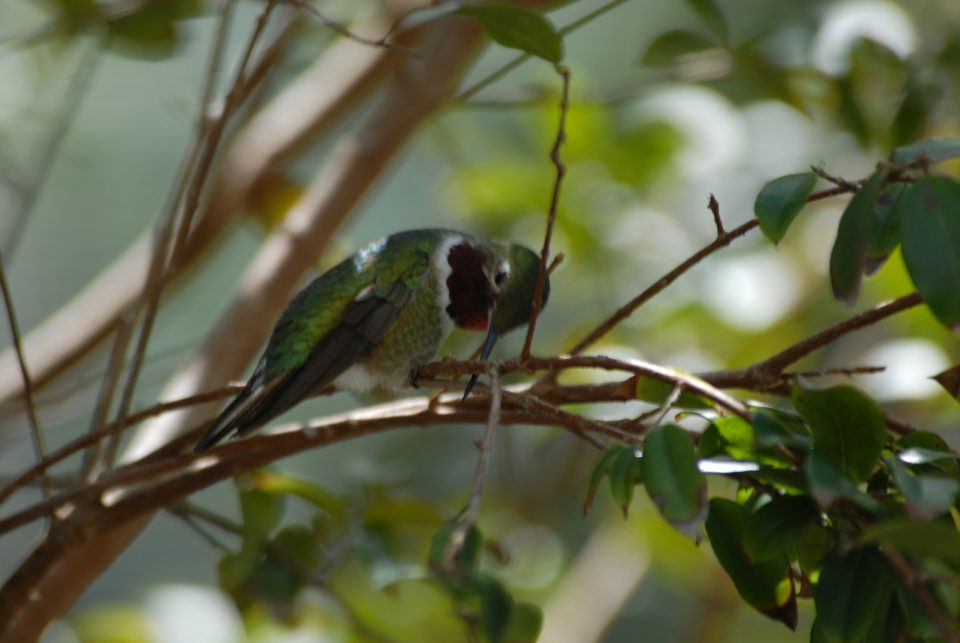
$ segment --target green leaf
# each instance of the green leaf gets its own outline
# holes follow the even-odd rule
[[[753,562],[784,557],[795,543],[819,514],[819,510],[815,502],[807,496],[784,495],[773,499],[750,516],[746,523],[743,540],[744,550]]]
[[[900,165],[909,163],[919,160],[922,154],[930,163],[937,163],[942,161],[960,157],[960,139],[946,138],[932,138],[894,149],[891,155],[891,162]]]
[[[887,177],[887,170],[880,170],[873,174],[856,193],[850,201],[841,217],[830,259],[830,274],[834,298],[852,305],[858,296],[861,277],[864,272],[869,240],[876,216],[877,202]]]
[[[858,489],[855,483],[847,477],[839,470],[821,453],[815,451],[808,456],[804,468],[811,493],[819,505],[826,510],[838,498],[850,500],[872,513],[877,512],[880,504],[871,496]]]
[[[493,643],[500,643],[505,641],[513,609],[513,598],[498,580],[488,575],[477,575],[470,579],[468,583],[457,588],[456,593],[459,597],[463,607],[468,611],[468,622],[474,622],[481,641]]]
[[[917,520],[931,519],[944,512],[955,503],[957,495],[960,490],[960,483],[955,479],[941,476],[923,475],[913,475],[909,470],[894,459],[888,459],[887,464],[893,474],[894,481],[904,496],[907,504],[907,512],[910,517]]]
[[[714,419],[711,424],[717,427],[718,432],[725,444],[725,452],[734,458],[748,460],[754,457],[754,436],[751,424],[737,416],[725,416]]]
[[[809,573],[819,569],[824,558],[828,555],[835,545],[831,532],[818,522],[809,523],[795,543],[795,548],[797,555],[797,561],[802,571]]]
[[[903,99],[891,124],[890,133],[892,144],[898,146],[917,139],[925,130],[932,106],[929,93],[922,84],[917,74],[911,71],[907,76],[905,82]]]
[[[615,460],[621,451],[628,448],[620,446],[621,447],[614,447],[605,452],[593,470],[589,479],[587,494],[584,501],[582,509],[584,515],[586,515],[593,502],[596,492],[603,480],[608,474]]]
[[[750,605],[762,613],[795,629],[797,621],[797,605],[788,563],[785,557],[757,563],[752,561],[745,551],[743,545],[743,535],[749,515],[749,511],[732,501],[715,497],[709,503],[709,515],[706,521],[706,531],[716,557],[735,585],[740,596]]]
[[[808,172],[783,176],[772,180],[763,187],[755,200],[754,209],[762,233],[775,244],[779,243],[795,218],[804,206],[815,185],[817,177],[814,173]]]
[[[474,524],[468,530],[458,551],[454,554],[452,562],[453,570],[447,569],[447,557],[450,540],[456,527],[460,523],[454,520],[447,523],[433,536],[428,556],[429,568],[442,577],[448,577],[452,575],[468,577],[475,573],[479,565],[484,539],[479,529]]]
[[[674,384],[649,376],[639,375],[634,378],[634,394],[637,399],[653,404],[663,404],[671,395],[675,388]],[[708,401],[696,394],[683,390],[673,406],[690,409],[708,409],[712,407]]]
[[[902,210],[898,207],[900,199],[906,187],[903,183],[895,183],[885,187],[878,199],[874,223],[869,232],[867,243],[865,263],[865,274],[870,275],[876,272],[900,243],[900,222]]]
[[[543,622],[543,612],[541,608],[531,603],[518,602],[513,605],[505,637],[505,643],[535,643],[539,637]]]
[[[897,446],[900,451],[897,456],[904,462],[912,465],[933,464],[936,468],[946,471],[957,471],[960,467],[957,461],[958,455],[952,451],[944,439],[937,434],[928,431],[918,430],[905,435],[897,441]]]
[[[636,485],[643,480],[643,474],[642,459],[638,456],[633,448],[622,448],[617,454],[611,465],[608,478],[611,494],[623,513],[625,519],[628,515],[629,507],[632,500]]]
[[[517,49],[552,63],[559,63],[564,57],[564,45],[562,37],[550,21],[539,13],[519,6],[503,4],[463,5],[455,13],[475,18],[491,39],[505,47]]]
[[[680,427],[669,425],[652,430],[643,441],[643,472],[645,486],[649,495],[667,521],[679,531],[698,540],[700,527],[706,517],[707,503],[707,489],[705,476],[698,469],[695,447],[691,438]]]
[[[878,613],[878,606],[888,603],[893,593],[892,580],[885,561],[876,549],[870,547],[855,550],[843,557],[835,556],[829,557],[823,565],[817,585],[814,591],[814,599],[817,610],[817,623],[826,641],[834,643],[844,643],[863,640],[877,618],[885,619],[886,613]]]
[[[698,14],[706,26],[724,42],[728,40],[729,35],[727,23],[725,18],[714,0],[687,0],[687,4]]]
[[[867,479],[877,464],[887,435],[886,427],[883,415],[871,399],[853,387],[847,386],[838,386],[824,390],[797,390],[794,394],[795,408],[807,422],[812,432],[814,450],[855,481],[862,481]]]
[[[641,64],[653,67],[665,67],[673,65],[678,58],[713,48],[718,45],[695,33],[683,30],[672,30],[662,34],[652,41],[641,58]]]
[[[860,535],[860,542],[867,544],[871,543],[888,545],[910,555],[928,558],[938,558],[952,565],[960,566],[960,533],[956,526],[945,520],[932,520],[926,521],[901,519],[882,522],[866,529]]]
[[[904,260],[911,278],[930,309],[943,324],[954,329],[960,328],[960,185],[955,180],[944,177],[933,177],[926,181],[915,183],[908,187],[900,201],[902,212],[901,229]]]
[[[798,447],[806,450],[810,448],[811,444],[810,437],[803,428],[796,423],[787,422],[781,415],[768,409],[760,409],[753,415],[752,427],[755,438],[758,444],[765,447],[782,445],[790,447]]]

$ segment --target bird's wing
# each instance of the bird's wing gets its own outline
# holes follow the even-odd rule
[[[360,295],[347,305],[338,323],[320,340],[300,366],[282,372],[269,379],[264,378],[264,359],[242,393],[226,407],[219,417],[193,450],[199,454],[234,432],[242,434],[257,428],[329,384],[338,376],[369,354],[383,337],[395,320],[399,313],[410,301],[414,293],[410,279],[398,279],[381,287],[372,284],[363,290]]]

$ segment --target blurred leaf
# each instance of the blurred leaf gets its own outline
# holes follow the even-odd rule
[[[343,517],[346,508],[344,501],[340,498],[308,480],[287,474],[275,469],[260,469],[250,473],[246,483],[253,488],[265,493],[296,496],[312,504],[333,517]]]
[[[830,274],[834,297],[839,300],[851,305],[856,301],[865,264],[870,235],[876,216],[877,201],[886,180],[887,170],[881,170],[874,173],[857,192],[850,201],[841,217],[830,259]]]
[[[285,498],[281,495],[269,493],[248,485],[244,480],[238,478],[240,504],[243,523],[243,530],[244,546],[248,543],[254,547],[258,547],[267,540],[274,529],[279,525],[282,518],[285,506]]]
[[[796,541],[794,546],[797,554],[797,561],[802,571],[809,573],[819,569],[823,560],[834,547],[834,541],[830,531],[818,522],[810,522]]]
[[[901,437],[897,442],[897,447],[902,450],[898,455],[900,459],[909,464],[920,464],[935,463],[937,468],[948,471],[957,471],[960,467],[957,461],[958,455],[953,451],[942,437],[934,433],[927,431],[918,430]]]
[[[878,199],[875,211],[875,220],[869,231],[867,243],[864,269],[866,274],[870,275],[876,272],[900,243],[900,222],[902,210],[897,206],[906,186],[901,183],[894,183],[885,187]]]
[[[537,12],[519,6],[504,4],[494,4],[474,5],[459,6],[456,13],[474,18],[483,28],[492,40],[505,47],[519,50],[553,63],[559,63],[564,55],[564,45],[562,37],[550,21]]]
[[[513,598],[500,582],[488,575],[475,575],[465,582],[457,584],[452,590],[459,604],[459,609],[465,620],[479,636],[480,640],[486,643],[501,643],[505,641],[513,609]]]
[[[72,633],[76,638],[58,639],[68,641],[73,640],[84,643],[142,643],[153,640],[150,620],[145,612],[137,607],[114,603],[105,605],[101,603],[91,608],[84,609],[78,614],[70,618]],[[42,640],[47,641],[48,637],[44,636]],[[48,640],[57,640],[55,636]]]
[[[871,132],[859,100],[856,95],[852,81],[849,77],[836,79],[836,87],[839,93],[840,103],[839,111],[848,132],[853,135],[861,146],[866,147],[871,141]]]
[[[518,602],[513,604],[505,638],[505,643],[535,643],[538,639],[543,623],[543,612],[541,608],[531,603]]]
[[[305,570],[313,570],[319,567],[325,559],[322,553],[321,544],[313,530],[301,525],[292,525],[280,530],[273,540],[273,544],[283,552],[284,560],[287,560]]]
[[[657,67],[671,66],[681,57],[716,47],[715,43],[695,33],[684,30],[673,30],[661,34],[651,42],[641,58],[641,64],[646,66]]]
[[[932,378],[949,394],[955,399],[960,400],[960,365],[956,365],[939,373]]]
[[[919,160],[922,155],[931,163],[936,163],[946,160],[960,157],[960,139],[948,138],[931,138],[897,148],[892,153],[890,158],[892,163],[899,165],[910,163]]]
[[[850,500],[870,512],[876,512],[879,508],[879,503],[869,495],[858,489],[855,483],[834,466],[824,455],[815,450],[808,456],[805,466],[805,472],[813,496],[822,509],[828,509],[833,502],[838,499],[845,499]]]
[[[923,475],[914,475],[904,466],[894,459],[888,459],[887,463],[891,470],[897,487],[902,492],[907,503],[907,512],[910,517],[917,520],[931,519],[944,512],[955,503],[957,495],[960,490],[960,482],[954,479],[941,476]]]
[[[644,375],[637,375],[633,379],[635,399],[658,405],[665,403],[675,390],[675,385],[659,379]],[[712,407],[708,401],[696,394],[684,390],[680,392],[674,405],[681,408],[696,409],[708,409]]]
[[[687,4],[698,14],[706,26],[724,42],[728,41],[729,35],[726,19],[714,0],[687,0]]]
[[[924,557],[938,558],[953,565],[960,566],[960,534],[956,526],[944,520],[922,521],[905,520],[901,519],[882,522],[867,528],[860,536],[860,541],[865,544],[886,544],[910,555]]]
[[[606,451],[592,471],[588,485],[587,493],[582,508],[584,516],[586,515],[593,502],[596,492],[603,480],[608,474],[613,463],[624,449],[628,449],[633,450],[632,447],[617,446]]]
[[[643,470],[642,459],[638,457],[634,449],[627,447],[619,450],[611,464],[609,472],[609,482],[610,490],[615,502],[621,509],[625,519],[628,515],[629,507],[632,500],[636,485],[643,481]]]
[[[756,563],[750,559],[743,547],[743,534],[749,515],[748,511],[736,503],[726,499],[714,498],[710,502],[706,528],[707,534],[716,557],[735,585],[739,594],[747,603],[770,618],[782,622],[792,629],[796,629],[797,617],[797,606],[787,558]]]
[[[289,173],[281,171],[272,171],[255,183],[249,192],[248,205],[250,211],[269,231],[285,219],[286,215],[304,193],[305,187],[302,183],[294,179]]]
[[[778,414],[768,409],[759,409],[753,414],[752,425],[753,433],[758,444],[765,447],[781,445],[792,447],[797,447],[807,450],[811,447],[810,437],[801,426],[787,422]]]
[[[121,11],[116,17],[106,13],[102,16],[107,19],[107,27],[112,37],[108,43],[121,54],[150,59],[166,58],[176,52],[182,39],[176,23],[181,20],[204,13],[203,3],[199,0],[152,0],[137,4],[133,11]]]
[[[891,125],[891,138],[893,145],[899,146],[916,139],[923,134],[931,111],[929,96],[920,82],[915,72],[911,71],[907,74],[904,87],[903,98]]]
[[[767,466],[763,466],[755,471],[744,474],[760,482],[776,485],[779,490],[790,493],[803,493],[807,491],[807,481],[803,472],[791,469],[777,468]]]
[[[960,185],[955,180],[944,177],[932,177],[925,181],[914,183],[907,188],[899,203],[903,209],[901,227],[904,260],[911,278],[930,309],[943,324],[954,329],[960,325]]]
[[[646,437],[643,444],[643,473],[645,486],[649,495],[667,521],[682,533],[698,540],[701,525],[706,517],[707,505],[707,493],[706,478],[698,469],[695,447],[690,437],[680,427],[669,425],[652,430]]]
[[[755,199],[754,212],[759,222],[759,226],[764,235],[774,243],[779,243],[796,216],[804,206],[816,183],[818,177],[812,172],[781,176],[765,184]]]
[[[889,602],[893,589],[889,572],[885,560],[873,547],[856,549],[843,557],[836,556],[830,557],[824,563],[814,593],[814,599],[817,610],[817,623],[826,641],[834,643],[844,643],[863,640],[877,618],[885,618],[886,614],[878,613],[878,606]]]
[[[872,400],[855,388],[848,386],[838,386],[823,390],[798,390],[793,394],[797,410],[809,425],[813,436],[814,452],[825,458],[855,481],[866,480],[877,464],[887,435],[886,427],[883,415]]]
[[[454,570],[446,570],[448,545],[455,528],[459,523],[455,520],[447,523],[435,534],[432,540],[428,557],[429,568],[442,577],[448,576],[451,571],[456,575],[466,577],[472,576],[478,568],[483,547],[483,535],[474,524],[466,533],[463,544],[455,554],[452,561]]]
[[[724,451],[733,458],[747,460],[754,458],[754,438],[752,426],[745,420],[737,416],[725,416],[714,419],[710,424],[717,428],[718,433],[724,444]]]
[[[815,520],[819,514],[818,506],[807,496],[784,495],[775,498],[749,516],[744,529],[743,546],[745,553],[755,562],[780,558],[786,555],[790,549],[805,531],[809,524]]]

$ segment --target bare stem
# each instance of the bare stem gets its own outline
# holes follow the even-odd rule
[[[7,319],[23,382],[23,393],[26,412],[28,419],[35,456],[38,462],[43,460],[45,456],[45,448],[43,436],[36,414],[33,398],[33,389],[28,367],[21,347],[21,338],[11,295],[9,290],[2,258],[0,256],[0,289],[3,297]],[[49,500],[53,493],[53,485],[48,475],[44,471],[43,478],[43,493],[45,500]]]
[[[555,67],[562,80],[559,121],[555,140],[550,153],[550,158],[556,170],[556,176],[551,197],[536,283],[529,324],[521,355],[524,360],[529,357],[538,318],[543,305],[543,297],[548,271],[550,248],[554,225],[556,220],[562,183],[567,170],[560,156],[560,150],[566,138],[565,126],[569,103],[570,69],[560,64]]]

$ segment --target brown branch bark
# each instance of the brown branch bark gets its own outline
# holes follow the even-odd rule
[[[177,398],[236,376],[242,370],[300,276],[310,267],[327,239],[333,234],[412,132],[445,102],[464,69],[484,41],[481,32],[471,21],[443,19],[419,29],[413,38],[423,46],[424,57],[400,71],[383,101],[356,133],[345,137],[331,160],[291,212],[282,228],[274,231],[250,266],[236,301],[198,352],[199,358],[186,367],[167,389],[179,391]],[[133,507],[123,500],[108,509],[98,503],[77,506],[67,520],[56,523],[49,538],[42,540],[0,591],[0,640],[35,640],[48,620],[68,608],[88,584],[149,522],[149,502],[133,513]],[[141,431],[126,459],[153,451],[192,426],[193,413],[166,415],[163,424],[151,424]],[[108,514],[114,517],[107,523],[96,522]],[[161,504],[166,503],[162,495],[152,497]],[[90,521],[101,525],[91,529]]]

